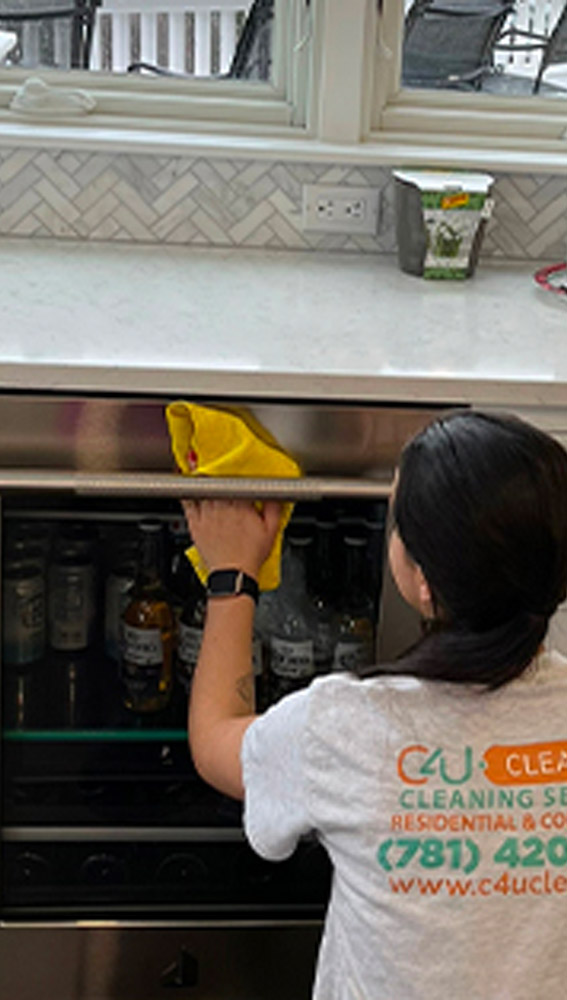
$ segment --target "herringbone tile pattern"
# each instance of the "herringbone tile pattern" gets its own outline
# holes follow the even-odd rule
[[[487,256],[540,260],[546,258],[560,261],[567,259],[567,178],[563,176],[537,175],[508,175],[499,177],[495,186],[495,214],[493,222],[488,230],[483,251]]]
[[[368,253],[396,251],[391,172],[385,168],[260,161],[17,149],[1,149],[0,154],[0,236],[22,236],[234,247],[341,250]],[[496,209],[485,238],[483,256],[529,259],[565,259],[567,236],[567,178],[545,175],[500,175],[494,189]],[[313,182],[378,187],[383,191],[380,223],[376,238],[304,233],[301,226],[302,184]]]

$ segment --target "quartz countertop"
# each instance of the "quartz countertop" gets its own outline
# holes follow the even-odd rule
[[[0,240],[2,315],[0,342],[0,389],[146,393],[209,396],[490,404],[525,406],[567,406],[567,301],[539,290],[533,281],[533,264],[486,264],[468,281],[428,281],[401,273],[395,258],[361,254],[205,249],[25,240]]]

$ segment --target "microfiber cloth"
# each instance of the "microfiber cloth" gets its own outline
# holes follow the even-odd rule
[[[248,477],[261,478],[296,478],[302,475],[297,462],[283,450],[269,432],[248,412],[239,408],[214,408],[177,400],[165,409],[174,457],[182,474],[190,476]],[[260,571],[258,582],[260,590],[273,590],[279,586],[282,536],[293,510],[293,504],[285,502],[282,506],[280,526],[272,551]],[[196,548],[192,546],[186,553],[202,583],[206,583],[207,571]]]

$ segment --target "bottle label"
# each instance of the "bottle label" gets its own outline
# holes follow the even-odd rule
[[[309,640],[295,642],[276,638],[271,639],[271,649],[270,664],[272,672],[278,676],[293,679],[304,679],[312,676],[314,672],[313,642]]]
[[[45,608],[43,579],[38,574],[25,579],[14,580],[4,579],[3,612],[3,654],[6,663],[20,665],[32,662],[41,658],[45,650]]]
[[[367,642],[350,640],[336,643],[333,662],[333,671],[354,671],[362,666],[370,665],[373,659],[371,648]]]
[[[197,662],[202,641],[203,630],[180,623],[178,630],[178,676],[184,688],[188,691]]]
[[[88,646],[95,610],[94,587],[94,574],[91,565],[69,567],[55,565],[52,569],[50,576],[50,642],[55,650],[70,651],[84,649]]]
[[[125,624],[123,630],[124,659],[136,666],[149,667],[162,666],[163,660],[163,651],[161,631],[159,628],[141,629]]]
[[[121,673],[123,682],[132,701],[137,705],[154,698],[160,694],[163,675],[163,647],[160,629],[140,629],[124,624],[123,629],[123,659],[121,665]]]

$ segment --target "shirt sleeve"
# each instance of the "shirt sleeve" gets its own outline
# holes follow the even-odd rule
[[[256,852],[268,860],[283,860],[292,854],[300,837],[314,828],[309,818],[305,764],[305,747],[309,700],[309,688],[285,697],[249,726],[243,740],[241,755],[245,795],[244,806],[244,827],[247,838]]]

